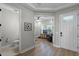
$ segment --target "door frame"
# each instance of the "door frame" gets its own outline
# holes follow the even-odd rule
[[[21,45],[21,39],[22,41],[21,36],[21,21],[22,23],[21,18],[21,9],[18,9],[19,15],[19,52],[22,50]]]
[[[55,15],[54,17],[53,15],[52,20],[54,24],[53,23],[52,28],[54,28],[53,31],[52,42],[54,46],[55,34]]]
[[[52,20],[54,24],[53,23],[52,28],[54,27],[52,40],[52,44],[54,42],[55,34],[55,16],[50,16],[52,17],[51,21]],[[37,20],[34,19],[35,15],[33,18],[34,20],[34,35],[35,33],[35,21]],[[34,45],[35,43],[35,35],[34,37]],[[43,16],[45,16],[44,14]]]

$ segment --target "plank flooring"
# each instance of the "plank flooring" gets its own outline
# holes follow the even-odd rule
[[[20,53],[16,56],[77,56],[79,54],[76,52],[72,51],[61,48],[57,48],[52,45],[54,44],[49,42],[45,39],[37,39],[37,41],[35,43],[35,48],[32,49],[23,53]]]

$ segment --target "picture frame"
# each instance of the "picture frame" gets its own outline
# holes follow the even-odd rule
[[[24,31],[32,31],[32,23],[24,22]]]

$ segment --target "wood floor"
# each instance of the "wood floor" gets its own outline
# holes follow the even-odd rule
[[[78,53],[68,50],[60,48],[58,48],[54,47],[52,43],[49,42],[45,39],[37,39],[37,41],[35,43],[35,48],[32,49],[24,53],[21,53],[16,56],[77,56],[78,54]]]

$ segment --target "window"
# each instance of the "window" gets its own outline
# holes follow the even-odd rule
[[[69,15],[71,16],[64,16],[63,19],[64,22],[71,22],[73,19],[73,15]]]

